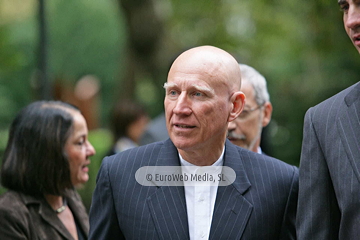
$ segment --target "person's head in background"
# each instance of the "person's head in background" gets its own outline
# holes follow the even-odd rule
[[[242,79],[241,91],[245,94],[246,98],[244,109],[238,117],[228,125],[228,139],[234,144],[252,151],[261,153],[260,145],[262,129],[270,123],[272,112],[272,108],[265,78],[257,71],[253,68],[244,64],[240,64]]]
[[[114,107],[111,116],[111,130],[113,134],[114,140],[114,145],[112,154],[117,153],[123,151],[132,147],[136,147],[139,143],[140,138],[147,126],[149,119],[147,112],[143,106],[133,101],[129,100],[120,100]]]
[[[54,101],[39,101],[30,104],[20,111],[12,123],[9,134],[9,138],[2,163],[1,174],[1,183],[5,188],[31,195],[63,195],[64,191],[69,188],[80,185],[88,181],[88,165],[91,163],[89,157],[95,154],[95,150],[87,139],[88,133],[87,126],[84,118],[77,108],[64,102]]]
[[[358,51],[360,54],[360,6],[358,1],[356,0],[338,0],[338,5],[339,3],[340,8],[343,12],[343,20],[345,29],[348,35],[353,43],[355,47]]]

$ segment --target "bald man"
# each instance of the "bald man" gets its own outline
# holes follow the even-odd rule
[[[171,139],[132,149],[104,159],[98,175],[90,213],[90,239],[231,239],[295,239],[294,225],[296,209],[298,182],[298,173],[296,168],[274,159],[255,153],[236,146],[226,139],[228,123],[236,119],[244,107],[245,95],[239,91],[241,83],[241,74],[236,60],[228,53],[218,48],[210,46],[201,46],[182,53],[174,62],[169,72],[167,81],[164,85],[166,93],[164,103],[167,129]]]

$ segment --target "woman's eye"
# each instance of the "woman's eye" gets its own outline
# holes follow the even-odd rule
[[[85,140],[81,140],[77,142],[77,145],[81,146],[85,144]]]

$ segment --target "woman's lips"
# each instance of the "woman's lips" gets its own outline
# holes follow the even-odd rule
[[[87,166],[91,163],[88,163],[82,166],[82,171],[87,172],[89,172],[89,167]]]

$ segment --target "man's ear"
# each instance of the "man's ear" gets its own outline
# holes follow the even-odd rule
[[[263,112],[264,116],[262,122],[262,126],[265,127],[268,125],[271,119],[272,113],[273,107],[272,109],[272,104],[270,102],[266,102],[263,107]]]
[[[230,100],[232,103],[232,108],[229,115],[228,120],[228,122],[230,122],[237,118],[243,109],[245,104],[245,94],[240,91],[239,91],[237,92],[236,92],[232,95]]]

